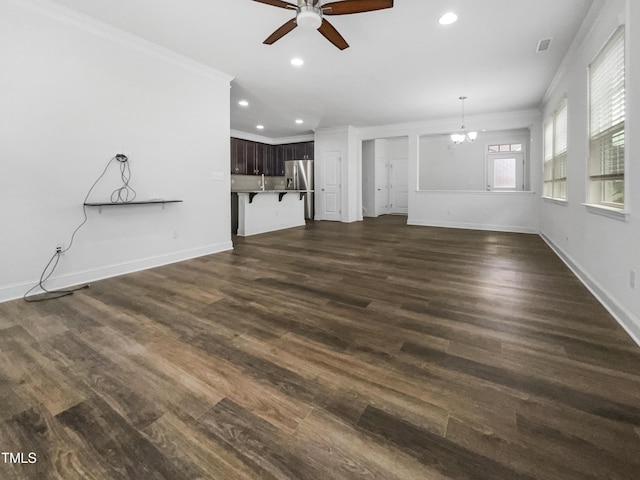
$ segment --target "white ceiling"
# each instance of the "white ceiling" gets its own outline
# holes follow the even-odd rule
[[[274,30],[294,16],[294,12],[247,0],[55,0],[55,1],[234,76],[231,93],[231,128],[273,138],[309,133],[317,127],[345,125],[364,126],[383,125],[454,117],[460,114],[459,96],[467,95],[466,113],[470,115],[537,108],[558,67],[593,0],[396,0],[392,9],[353,15],[333,16],[329,19],[351,46],[341,52],[317,32],[298,28],[271,46],[261,44]],[[445,27],[438,24],[438,18],[450,9],[458,13],[459,22]],[[535,53],[538,40],[553,37],[551,48],[547,53]],[[297,55],[306,61],[302,68],[293,68],[289,60]],[[237,101],[242,98],[251,102],[248,108],[239,107]],[[305,119],[303,126],[293,123],[296,118]],[[257,123],[266,125],[263,131],[256,130]]]

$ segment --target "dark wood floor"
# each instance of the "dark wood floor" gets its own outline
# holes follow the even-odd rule
[[[0,457],[0,479],[355,479],[640,479],[640,350],[538,236],[405,226],[403,217],[384,217],[355,224],[316,222],[306,227],[235,240],[236,250],[100,282],[89,289],[57,301],[34,304],[17,301],[0,305],[0,451],[35,455],[36,463],[12,463],[8,455]]]

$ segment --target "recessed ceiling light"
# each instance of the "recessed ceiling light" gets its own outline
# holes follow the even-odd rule
[[[449,25],[454,23],[457,21],[458,17],[454,12],[449,12],[445,14],[439,19],[439,23],[442,25]]]
[[[291,60],[291,64],[294,66],[300,66],[304,65],[304,60],[300,58],[294,58]]]
[[[302,124],[305,122],[301,119],[296,119],[295,122],[297,124]]]
[[[256,128],[260,130],[263,130],[265,128],[264,125],[257,125]]]
[[[238,103],[239,105],[243,107],[247,107],[249,104],[249,102],[245,100],[240,100]]]

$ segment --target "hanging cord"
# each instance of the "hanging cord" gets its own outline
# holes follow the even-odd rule
[[[131,177],[131,173],[127,156],[120,154],[114,157],[119,163],[121,178],[123,185],[111,193],[111,203],[123,203],[132,202],[136,197],[137,193],[129,184]]]
[[[24,294],[23,299],[28,302],[38,302],[56,299],[70,295],[79,290],[89,288],[89,284],[70,289],[49,290],[43,285],[53,274],[60,260],[60,256],[70,250],[74,242],[75,237],[78,231],[84,226],[88,219],[86,205],[89,197],[93,190],[106,173],[110,165],[115,161],[120,163],[121,178],[123,182],[123,186],[115,190],[111,195],[111,199],[115,203],[114,198],[118,199],[120,203],[132,202],[136,195],[135,190],[128,184],[131,178],[131,174],[128,162],[128,158],[123,154],[118,154],[110,159],[107,163],[103,171],[90,188],[85,197],[83,203],[83,220],[72,233],[69,244],[65,249],[57,250],[47,263],[41,275],[38,283],[31,288]],[[50,295],[35,299],[31,297],[41,294],[28,295],[38,287],[45,293]]]

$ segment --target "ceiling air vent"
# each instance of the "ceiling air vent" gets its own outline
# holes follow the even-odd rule
[[[544,52],[548,50],[552,41],[552,38],[549,38],[545,39],[539,40],[536,50],[537,53]]]

